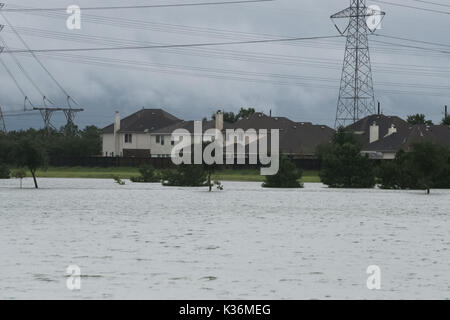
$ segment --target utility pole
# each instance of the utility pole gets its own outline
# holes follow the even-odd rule
[[[444,115],[445,113],[445,120],[448,116],[448,107],[449,106],[445,105],[445,110]]]
[[[335,124],[335,127],[345,126],[355,122],[368,115],[375,114],[376,110],[370,57],[368,35],[374,32],[376,28],[372,30],[367,23],[368,18],[376,16],[380,17],[380,22],[385,13],[381,11],[373,9],[369,9],[366,5],[366,0],[352,0],[349,7],[331,16],[331,20],[340,19],[348,19],[349,21],[345,28],[342,30],[335,24],[338,31],[347,37],[340,87]]]
[[[7,132],[6,127],[5,121],[2,110],[1,106],[0,105],[0,132],[6,133]]]

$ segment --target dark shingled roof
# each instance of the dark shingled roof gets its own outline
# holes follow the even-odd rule
[[[383,139],[388,133],[389,128],[391,128],[393,124],[399,133],[406,132],[411,126],[404,120],[396,116],[387,116],[379,114],[366,117],[347,127],[349,129],[355,132],[357,136],[361,143],[364,150],[369,147],[370,143],[370,128],[372,124],[376,123],[379,127],[379,140]]]
[[[151,132],[158,129],[174,124],[181,121],[181,120],[169,113],[161,109],[143,109],[121,120],[121,126],[120,133],[138,133]],[[102,129],[102,133],[106,134],[114,132],[114,123]]]
[[[403,131],[400,131],[377,141],[371,144],[363,150],[367,151],[384,152],[395,152],[401,149],[410,152],[412,144],[419,142],[431,142],[439,144],[449,149],[450,149],[450,126],[440,125],[434,125],[430,126],[424,125],[414,125]]]
[[[182,121],[172,125],[161,128],[156,130],[151,133],[154,134],[172,134],[174,130],[180,129],[184,129],[192,133],[194,132],[194,122],[196,121]],[[202,128],[203,132],[210,129],[214,129],[216,124],[214,120],[209,120],[211,121],[203,121],[202,124]],[[224,129],[228,129],[233,127],[232,123],[224,122]]]
[[[242,119],[235,123],[233,127],[237,129],[241,129],[245,130],[252,129],[258,130],[263,129],[276,129],[285,130],[289,127],[297,125],[296,123],[284,117],[272,117],[268,116],[261,112],[257,112],[246,118]]]
[[[285,154],[290,154],[308,156],[314,156],[319,145],[331,142],[335,132],[335,130],[327,126],[321,125],[314,125],[310,123],[297,123],[296,125],[289,127],[284,131],[280,133],[280,151]]]

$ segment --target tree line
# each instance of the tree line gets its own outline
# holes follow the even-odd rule
[[[38,130],[32,129],[17,131],[13,131],[6,133],[0,133],[0,179],[5,179],[10,177],[11,173],[11,168],[15,168],[21,172],[25,167],[31,174],[36,188],[38,188],[36,176],[36,171],[41,168],[46,169],[49,159],[53,157],[84,157],[100,155],[102,142],[101,143],[100,129],[94,126],[87,126],[84,130],[79,130],[76,126],[68,130],[65,126],[58,130],[54,129],[48,130],[42,129]]]

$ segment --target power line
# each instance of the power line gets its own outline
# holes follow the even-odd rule
[[[113,10],[136,9],[163,8],[176,7],[184,7],[205,6],[222,5],[245,4],[255,3],[270,2],[277,1],[275,0],[243,0],[241,1],[231,1],[209,2],[187,3],[168,4],[148,5],[117,6],[104,6],[90,7],[86,7],[80,8],[84,11],[103,10]],[[19,8],[3,9],[2,12],[21,12],[44,11],[66,11],[67,7],[65,8]]]
[[[261,40],[238,41],[230,42],[223,42],[201,43],[180,44],[160,45],[131,46],[108,47],[86,48],[51,49],[10,50],[5,52],[15,53],[19,53],[28,52],[32,53],[53,52],[70,52],[93,51],[106,51],[129,50],[157,49],[174,48],[204,47],[218,46],[237,45],[249,44],[272,43],[293,42],[307,40],[332,39],[333,38],[343,38],[339,35],[333,35],[331,36],[300,37],[290,38],[269,39]]]
[[[181,25],[131,19],[119,18],[112,18],[95,15],[84,14],[84,21],[90,23],[101,24],[115,27],[136,29],[141,30],[150,30],[160,32],[180,34],[186,34],[200,36],[220,36],[221,38],[241,40],[253,40],[255,36],[267,39],[287,36],[268,34],[221,29]],[[389,53],[395,53],[411,55],[425,55],[411,50],[405,53],[404,51],[400,52],[394,48],[385,46],[384,48],[375,48],[374,52],[382,52],[389,51]],[[30,12],[29,14],[53,18],[66,18],[65,14],[54,12]],[[308,45],[306,40],[302,43],[302,47],[312,47],[316,48],[319,46],[330,48],[330,45],[325,45],[321,44],[320,41],[314,41],[314,45]],[[294,46],[301,45],[298,43],[288,42],[286,43],[279,43],[283,45],[290,45]],[[334,48],[341,50],[341,46],[338,47],[334,46]],[[426,56],[430,56],[429,52]]]
[[[450,12],[446,11],[439,10],[435,9],[431,9],[420,7],[409,5],[396,3],[387,1],[377,0],[371,0],[374,2],[390,5],[400,7],[406,8],[419,10],[422,11],[434,13],[445,14],[450,15]]]
[[[393,39],[398,40],[400,40],[412,42],[424,44],[438,46],[446,47],[450,48],[450,44],[447,44],[432,42],[420,40],[411,39],[402,37],[385,35],[381,34],[374,34],[375,36]]]
[[[127,70],[145,71],[147,69],[157,73],[208,78],[214,79],[239,81],[249,83],[258,83],[288,86],[294,86],[329,89],[337,89],[331,85],[320,84],[325,82],[334,83],[339,79],[281,74],[275,74],[256,72],[251,72],[240,70],[234,70],[191,66],[158,64],[139,61],[115,59],[111,59],[100,57],[86,57],[62,53],[51,53],[53,59],[69,62],[110,68],[111,67]],[[406,87],[420,89],[435,89],[448,91],[447,86],[440,86],[398,83],[380,83],[380,85],[388,87]],[[391,90],[381,92],[396,94],[408,94],[434,96],[449,96],[435,92],[426,92]],[[305,80],[309,82],[300,82],[297,80]]]
[[[20,41],[25,47],[27,50],[35,59],[42,68],[55,83],[59,88],[66,96],[69,100],[71,98],[67,91],[65,90],[59,82],[44,65],[30,48],[26,42],[18,32],[1,11],[0,10],[0,14],[6,22],[16,35]]]
[[[410,0],[412,1],[422,3],[429,4],[437,6],[445,7],[449,7],[450,9],[450,5],[444,4],[439,3],[435,2],[420,0]]]
[[[40,95],[45,96],[43,92],[37,84],[32,78],[20,62],[15,55],[11,53],[7,44],[1,36],[0,37],[0,41],[5,49],[3,52],[9,53],[18,67],[24,75],[36,90]]]
[[[15,77],[11,71],[1,57],[0,58],[0,62],[11,78],[20,92],[21,92],[25,99],[27,96]]]
[[[430,48],[423,47],[410,45],[395,43],[382,41],[372,40],[372,42],[374,42],[384,44],[391,45],[408,48],[418,49],[432,52],[436,52],[446,54],[450,54],[450,51],[443,50]]]
[[[303,66],[311,68],[321,68],[329,70],[332,69],[337,70],[341,68],[335,64],[340,60],[317,58],[307,58],[298,56],[275,54],[267,54],[258,52],[238,51],[233,50],[199,49],[166,49],[171,53],[217,59],[224,59],[236,61],[243,61],[255,63],[273,64],[292,66]],[[85,36],[78,35],[70,36],[65,33],[24,27],[16,27],[22,34],[42,37],[53,38],[71,41],[97,43],[109,45],[110,44],[120,45],[133,44],[156,44],[151,42],[139,41],[125,39]],[[401,74],[428,76],[448,77],[450,69],[446,69],[440,66],[422,66],[407,64],[397,64],[383,63],[376,66],[376,71],[384,73]],[[76,55],[76,60],[94,59],[94,57]],[[130,61],[124,60],[113,59],[111,63],[120,63]],[[42,53],[42,55],[64,55],[61,53]],[[110,61],[112,60],[103,56],[101,59],[95,58],[103,61]],[[146,62],[133,61],[133,64],[141,65]],[[185,51],[183,50],[195,50],[195,52]],[[380,67],[382,65],[387,67]]]
[[[171,53],[185,55],[189,55],[197,57],[218,58],[237,61],[258,62],[269,64],[278,64],[296,66],[325,67],[329,69],[340,69],[336,64],[339,60],[321,58],[313,57],[315,58],[288,55],[284,54],[272,54],[260,52],[223,49],[189,48],[191,49],[166,49]],[[115,38],[74,34],[74,35],[66,33],[28,27],[16,27],[22,34],[42,38],[56,39],[65,41],[85,43],[89,43],[109,45],[137,45],[135,44],[149,45],[162,44],[160,43],[134,40],[119,38]],[[389,65],[391,69],[404,70],[399,68],[405,67],[408,70],[418,70],[423,71],[425,69],[429,71],[429,68],[436,68],[440,72],[445,71],[442,66],[422,66],[407,64],[397,64],[383,63],[383,65]],[[411,41],[411,39],[400,38]],[[4,31],[9,32],[6,28]]]

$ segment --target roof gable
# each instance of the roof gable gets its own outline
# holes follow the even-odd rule
[[[128,132],[131,133],[136,133],[143,132],[141,133],[151,132],[155,130],[181,121],[181,120],[169,113],[161,109],[143,109],[121,120],[121,128],[119,132],[124,133]],[[102,129],[102,133],[113,133],[114,129],[114,123]]]

